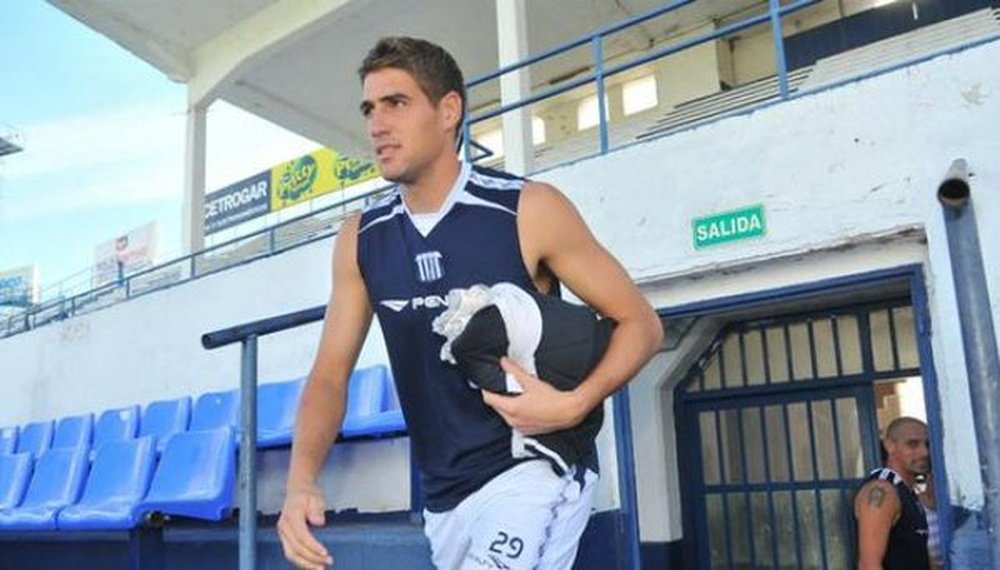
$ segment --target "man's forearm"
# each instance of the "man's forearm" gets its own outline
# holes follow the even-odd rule
[[[322,391],[317,383],[309,382],[303,392],[293,442],[288,478],[288,487],[313,485],[320,470],[342,424],[345,406],[344,398],[330,397]]]
[[[604,357],[587,378],[573,391],[581,417],[636,375],[657,350],[662,340],[662,327],[658,319],[653,315],[621,322],[616,326]]]

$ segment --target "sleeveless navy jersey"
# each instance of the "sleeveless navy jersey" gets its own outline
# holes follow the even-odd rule
[[[511,430],[497,413],[483,403],[481,393],[462,377],[456,367],[441,361],[440,351],[445,338],[433,333],[431,322],[445,307],[447,293],[454,288],[465,288],[478,283],[491,285],[505,280],[531,291],[535,288],[521,255],[517,226],[518,199],[525,180],[507,174],[465,164],[432,229],[425,236],[417,229],[405,207],[399,188],[363,212],[358,231],[358,264],[383,333],[416,460],[421,468],[426,507],[433,512],[449,510],[492,478],[520,461],[511,454]]]
[[[898,495],[901,505],[900,517],[891,528],[886,553],[883,559],[883,567],[887,570],[921,570],[930,568],[929,555],[927,545],[929,532],[928,525],[923,507],[915,493],[900,475],[888,468],[880,468],[872,471],[864,482],[878,479],[885,480],[892,484]]]

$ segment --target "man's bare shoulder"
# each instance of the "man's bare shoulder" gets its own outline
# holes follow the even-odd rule
[[[547,209],[556,208],[571,204],[566,197],[559,189],[549,183],[537,181],[526,181],[521,190],[521,206],[530,208],[531,212],[540,209]]]
[[[345,234],[353,236],[356,236],[358,231],[363,213],[362,211],[358,211],[348,215],[348,216],[342,223],[338,231],[339,234]]]
[[[550,233],[554,232],[558,235],[562,231],[583,229],[584,225],[582,217],[576,207],[564,193],[553,185],[543,182],[531,181],[525,183],[522,189],[519,204],[519,215],[539,232]]]
[[[867,509],[880,509],[884,507],[896,508],[899,504],[899,499],[893,485],[888,481],[879,479],[866,482],[859,490],[855,499],[855,506],[862,510]]]
[[[341,267],[356,266],[356,254],[355,250],[358,238],[358,234],[362,212],[356,212],[351,214],[345,219],[337,230],[337,234],[335,238],[333,250],[333,262],[335,266],[339,263]]]

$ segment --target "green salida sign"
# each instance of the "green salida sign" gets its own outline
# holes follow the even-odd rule
[[[764,210],[762,203],[752,206],[697,218],[692,221],[694,246],[698,249],[730,242],[763,236],[766,228]]]

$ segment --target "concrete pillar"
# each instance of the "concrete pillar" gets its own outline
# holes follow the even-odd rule
[[[185,157],[185,189],[182,216],[182,246],[186,255],[204,249],[204,207],[206,176],[206,138],[206,105],[194,105],[188,108]]]
[[[528,58],[526,6],[526,0],[496,0],[499,65],[503,67]],[[531,115],[529,107],[523,107],[507,113],[502,116],[506,170],[517,174],[528,174],[532,166],[533,152]],[[521,69],[505,74],[500,78],[501,104],[505,105],[524,99],[530,95],[530,72],[526,69]]]
[[[607,104],[607,120],[611,123],[617,122],[625,118],[624,110],[623,87],[623,83],[619,82],[613,83],[606,82],[605,89]]]

